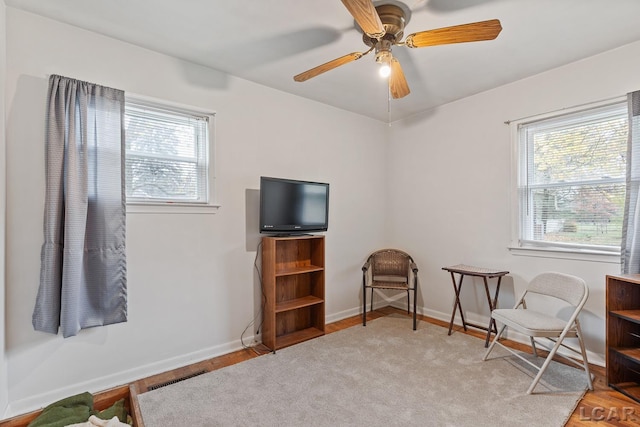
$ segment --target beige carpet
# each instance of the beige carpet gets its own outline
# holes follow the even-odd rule
[[[410,319],[390,316],[369,322],[366,327],[356,326],[287,348],[140,395],[139,402],[145,426],[388,426],[395,425],[442,426],[562,426],[585,391],[586,383],[583,372],[554,362],[533,395],[525,395],[534,374],[511,356],[483,362],[484,341],[459,333],[448,336],[445,328],[419,321],[417,332],[412,330]],[[504,350],[496,349],[491,355],[505,355]]]

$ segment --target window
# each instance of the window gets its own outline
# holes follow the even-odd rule
[[[518,165],[519,247],[607,252],[615,253],[620,251],[625,193],[625,183],[628,124],[626,103],[622,102],[583,111],[519,124],[517,128],[518,148]]]
[[[125,156],[126,194],[128,203],[205,205],[210,204],[211,186],[209,176],[209,137],[212,115],[134,101],[127,101],[125,111],[125,138],[126,152]]]

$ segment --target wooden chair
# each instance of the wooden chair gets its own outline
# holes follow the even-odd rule
[[[363,276],[362,286],[363,294],[363,326],[366,326],[366,294],[367,289],[371,289],[371,309],[373,312],[373,295],[374,289],[384,289],[402,291],[407,293],[407,311],[410,315],[410,293],[413,292],[413,330],[416,330],[417,321],[416,316],[417,286],[417,281],[418,269],[412,257],[405,252],[395,249],[383,249],[375,252],[370,255],[362,268]]]

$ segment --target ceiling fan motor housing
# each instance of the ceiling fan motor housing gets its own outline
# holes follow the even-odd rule
[[[381,39],[371,38],[367,34],[363,34],[363,42],[370,47],[376,46],[380,42],[386,41],[389,47],[399,42],[402,38],[404,34],[404,29],[406,22],[404,10],[400,7],[392,4],[386,4],[375,7],[385,30],[385,34]]]

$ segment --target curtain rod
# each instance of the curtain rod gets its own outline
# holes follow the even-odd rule
[[[579,104],[573,106],[561,108],[561,109],[533,115],[522,117],[515,119],[509,119],[504,122],[505,125],[509,125],[513,122],[517,122],[535,117],[561,112],[561,111],[578,109],[582,107],[590,106],[594,106],[600,104],[605,104],[611,102],[620,100],[620,101],[624,99],[624,95],[618,96],[604,99],[597,101]]]

